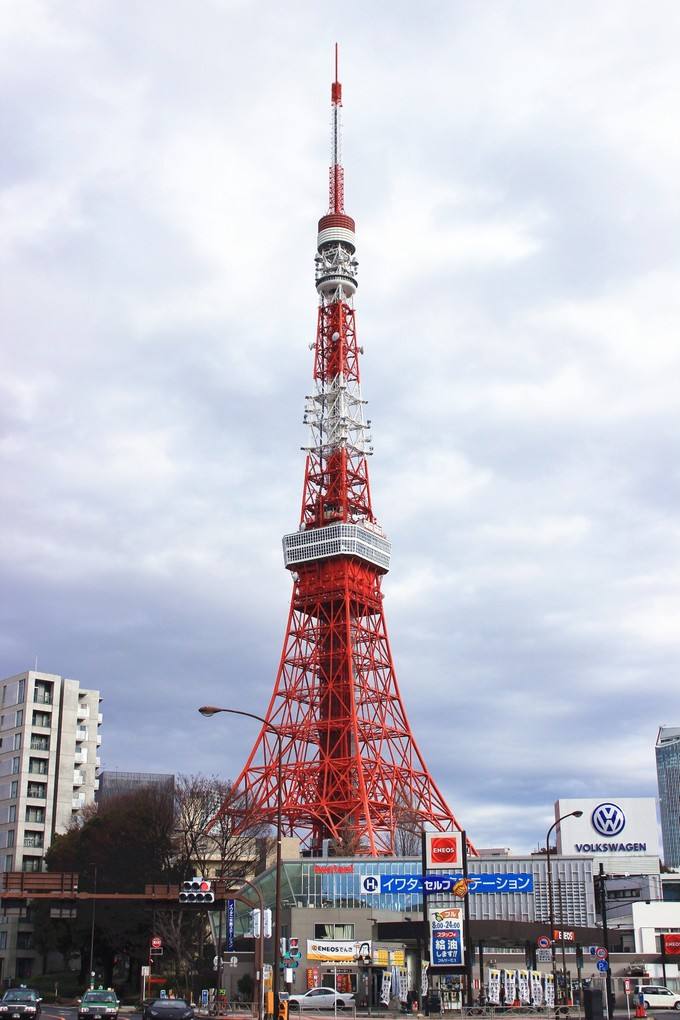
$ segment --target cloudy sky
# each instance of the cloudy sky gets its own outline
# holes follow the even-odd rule
[[[556,797],[655,794],[653,743],[659,723],[680,724],[680,457],[680,133],[680,7],[674,0],[575,2],[344,3],[151,0],[146,2],[5,0],[0,5],[0,271],[2,339],[0,374],[0,675],[8,676],[35,665],[103,690],[105,768],[237,774],[255,735],[254,727],[198,718],[195,707],[208,701],[263,712],[274,681],[290,594],[279,537],[297,526],[303,467],[303,397],[309,391],[316,308],[313,274],[316,220],[325,211],[332,45],[341,42],[347,210],[356,218],[361,267],[357,309],[375,453],[371,463],[374,506],[393,543],[392,569],[385,584],[387,618],[399,679],[417,741],[451,806],[477,844],[532,849],[543,839]]]

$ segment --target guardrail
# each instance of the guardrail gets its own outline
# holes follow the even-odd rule
[[[529,1005],[509,1006],[486,1004],[484,1005],[475,1005],[462,1008],[461,1012],[463,1017],[499,1017],[536,1015],[545,1017],[568,1018],[576,1020],[584,1015],[579,1006],[571,1006],[559,1005],[554,1007]]]

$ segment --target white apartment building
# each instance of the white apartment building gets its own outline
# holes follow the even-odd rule
[[[66,831],[76,813],[95,799],[98,780],[101,715],[99,691],[82,689],[78,681],[39,671],[28,671],[0,681],[0,871],[44,871],[44,855],[54,835]],[[30,909],[0,911],[0,980],[21,982],[40,972],[41,958],[33,949]]]

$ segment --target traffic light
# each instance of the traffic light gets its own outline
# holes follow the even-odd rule
[[[263,930],[264,938],[268,939],[272,937],[272,909],[266,908],[263,914]]]
[[[289,1005],[287,1000],[281,1000],[278,1005],[277,1020],[288,1020]]]
[[[261,911],[258,907],[251,911],[252,923],[252,932],[254,938],[259,938],[261,933]]]
[[[289,937],[289,955],[291,960],[299,960],[302,954],[299,948],[299,938],[295,937]]]
[[[179,902],[196,905],[203,905],[215,902],[215,896],[213,891],[211,882],[200,877],[197,877],[183,882],[179,895]]]

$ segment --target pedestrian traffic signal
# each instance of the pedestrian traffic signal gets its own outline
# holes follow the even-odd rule
[[[252,933],[254,938],[259,938],[261,933],[261,911],[258,907],[251,911],[252,925]]]
[[[289,937],[289,956],[291,960],[299,960],[301,957],[301,951],[299,949],[299,938],[295,937]]]
[[[188,904],[201,905],[212,903],[215,901],[215,896],[213,891],[211,882],[200,877],[197,877],[183,882],[179,895],[179,902]]]
[[[278,1007],[277,1020],[288,1020],[288,1015],[289,1005],[287,1000],[280,1000]]]

